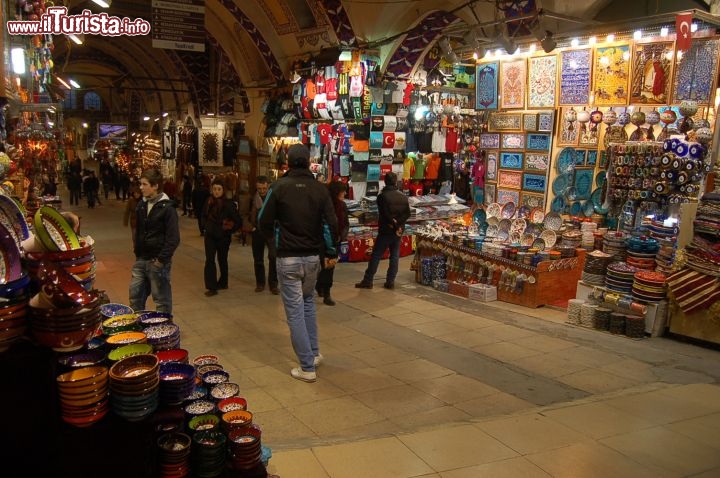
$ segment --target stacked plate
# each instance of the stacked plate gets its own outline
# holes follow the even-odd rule
[[[634,280],[634,276],[638,269],[624,262],[614,262],[608,265],[605,281],[605,286],[611,290],[624,293],[631,293],[632,291]]]
[[[59,375],[56,379],[59,393],[62,419],[69,424],[79,427],[88,427],[103,418],[109,410],[108,399],[108,369],[103,366],[94,366],[76,369]]]
[[[666,291],[665,286],[667,277],[664,273],[652,271],[640,271],[635,273],[632,290],[632,294],[635,299],[641,302],[648,303],[656,303],[666,299]]]
[[[195,387],[195,383],[196,371],[193,365],[174,362],[160,363],[159,372],[160,381],[159,386],[159,397],[162,404],[173,405],[181,404],[193,391]]]
[[[627,250],[625,240],[627,236],[624,232],[610,232],[606,233],[603,239],[603,252],[604,252],[612,256],[617,261],[625,261]]]
[[[576,248],[579,248],[582,240],[582,232],[575,230],[569,230],[571,231],[566,231],[562,233],[562,244]]]
[[[228,446],[230,465],[234,470],[244,471],[253,469],[261,464],[262,451],[261,440],[261,429],[255,425],[248,426],[231,430],[228,435]]]
[[[101,322],[101,316],[99,312],[99,301],[96,296],[90,301],[71,307],[55,307],[42,292],[33,296],[29,303],[29,320],[31,333],[39,344],[49,347],[58,352],[71,352],[79,349],[86,345],[96,332]]]
[[[597,250],[586,255],[586,259],[582,274],[582,280],[589,284],[602,286],[605,285],[605,277],[608,264],[612,261],[612,256]]]
[[[593,304],[587,303],[583,303],[580,308],[580,325],[587,327],[593,327],[593,319],[596,309],[597,311],[598,306]]]
[[[180,347],[180,329],[178,325],[173,323],[165,323],[158,325],[153,325],[145,328],[144,332],[147,337],[147,342],[152,345],[155,351],[174,349]]]
[[[142,354],[125,358],[115,363],[110,369],[111,408],[115,414],[129,421],[140,421],[150,416],[157,409],[159,398],[159,363],[156,355]]]
[[[7,350],[13,343],[20,339],[25,332],[26,328],[26,317],[28,313],[28,292],[30,281],[29,276],[24,272],[19,279],[10,282],[6,282],[0,285],[0,301],[2,301],[0,307],[0,352]]]
[[[570,299],[568,302],[568,306],[567,310],[568,314],[568,323],[576,325],[580,325],[581,306],[586,302],[581,299]]]
[[[581,226],[581,247],[587,250],[594,250],[594,241],[595,237],[594,234],[597,229],[597,224],[590,222],[583,222]]]

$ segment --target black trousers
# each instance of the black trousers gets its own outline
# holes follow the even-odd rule
[[[228,256],[231,239],[230,237],[216,238],[212,238],[206,235],[204,238],[205,252],[205,259],[204,276],[205,288],[209,290],[215,290],[228,287]],[[219,278],[217,274],[219,267]],[[217,260],[217,268],[216,265],[216,258]]]
[[[254,268],[256,280],[256,285],[264,286],[266,283],[265,268],[264,264],[265,256],[266,247],[268,251],[268,271],[267,282],[270,287],[277,287],[278,282],[276,268],[276,254],[275,247],[271,240],[267,240],[257,229],[252,232],[252,251],[254,263]]]

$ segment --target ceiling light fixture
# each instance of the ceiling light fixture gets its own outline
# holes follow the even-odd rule
[[[68,79],[69,83],[75,88],[81,88],[81,85],[76,81],[72,79]]]
[[[112,0],[92,0],[93,2],[103,8],[108,8],[111,6],[112,2]]]
[[[167,117],[169,114],[170,113],[164,112],[162,115],[163,118]]]
[[[78,45],[82,45],[84,42],[84,34],[76,34],[72,33],[74,34],[68,34],[68,38]]]
[[[150,119],[150,117],[148,116],[144,116],[143,119],[143,121],[149,121]]]
[[[11,49],[11,60],[13,71],[14,73],[19,75],[24,74],[26,70],[25,61],[25,53],[24,49],[20,47],[16,47]]]
[[[68,89],[72,89],[71,85],[70,85],[64,80],[60,77],[56,77],[56,78],[62,85]]]

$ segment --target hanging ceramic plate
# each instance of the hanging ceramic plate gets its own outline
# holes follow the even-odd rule
[[[477,224],[481,224],[485,222],[486,218],[486,213],[484,209],[476,209],[472,217],[473,217],[473,221]]]
[[[518,218],[526,219],[529,218],[530,213],[531,209],[528,205],[524,205],[519,208],[517,212]]]
[[[532,223],[539,224],[543,222],[545,215],[545,213],[539,208],[534,208],[530,213],[529,218]]]
[[[605,171],[598,172],[595,178],[595,186],[599,188],[603,186],[606,180],[607,174]]]
[[[510,229],[511,233],[516,233],[521,234],[525,231],[527,224],[525,220],[526,219],[518,218],[514,220],[513,219],[512,224]]]
[[[570,179],[569,175],[559,174],[553,181],[552,185],[552,189],[553,193],[557,196],[562,194],[569,185]]]
[[[486,208],[486,213],[488,217],[495,217],[499,218],[501,214],[502,207],[497,203],[492,203]]]
[[[546,229],[554,230],[555,231],[559,230],[562,225],[562,217],[557,212],[552,212],[546,215],[543,223]]]
[[[566,147],[559,153],[556,159],[556,171],[560,174],[566,174],[570,173],[574,170],[575,166],[575,159],[576,153],[574,148],[570,147]]]
[[[576,201],[571,204],[570,211],[570,215],[575,216],[579,216],[583,214],[583,207],[581,203],[582,202]]]
[[[521,237],[520,244],[523,246],[531,246],[534,240],[535,240],[535,236],[532,234],[528,233],[524,233]]]
[[[499,218],[494,216],[488,216],[486,219],[487,224],[497,226],[499,223]]]
[[[533,242],[531,247],[540,251],[544,251],[546,246],[544,240],[540,238],[536,238]]]
[[[491,237],[496,237],[499,231],[499,229],[497,225],[489,225],[486,231],[486,236]]]
[[[563,213],[566,206],[566,203],[564,197],[560,195],[557,195],[553,200],[551,204],[551,210],[556,213]]]
[[[588,200],[583,203],[583,213],[586,217],[590,217],[593,215],[594,211],[594,205],[592,201]]]
[[[571,185],[564,190],[563,195],[566,198],[567,202],[571,202],[577,199],[577,191],[575,187]]]
[[[521,238],[521,234],[517,232],[513,232],[511,231],[509,238],[510,238],[510,242],[513,244],[520,244]]]
[[[502,242],[504,242],[508,240],[509,238],[509,233],[506,231],[502,231],[502,230],[498,232],[497,239]]]
[[[500,232],[501,231],[509,232],[511,228],[512,223],[510,219],[503,219],[499,222],[498,226]]]
[[[576,174],[575,179],[575,187],[578,199],[585,199],[589,198],[592,188],[592,171],[588,170],[583,170],[582,173],[579,170]]]
[[[554,230],[546,229],[540,234],[540,238],[544,241],[546,248],[552,248],[555,244],[557,240],[557,236]]]
[[[501,210],[501,217],[505,219],[511,219],[514,215],[516,210],[516,206],[514,202],[510,201],[511,202],[508,202],[504,205],[503,206]]]

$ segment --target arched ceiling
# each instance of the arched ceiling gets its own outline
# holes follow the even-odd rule
[[[381,71],[390,76],[408,75],[439,37],[451,29],[460,37],[476,25],[489,25],[503,18],[502,8],[509,6],[520,8],[532,4],[532,0],[205,0],[205,25],[207,39],[204,53],[153,48],[151,35],[106,37],[86,35],[84,45],[74,45],[62,37],[56,37],[55,53],[56,73],[63,77],[74,77],[84,88],[96,90],[116,116],[127,115],[131,103],[139,103],[139,109],[151,114],[174,112],[179,116],[190,110],[197,115],[208,113],[233,114],[249,112],[248,91],[276,86],[286,81],[292,61],[340,45],[371,48],[378,51],[382,60]],[[605,21],[620,19],[627,10],[627,0],[534,0],[535,4],[551,17],[555,31],[586,28],[596,17]],[[151,19],[151,0],[113,0],[110,9],[103,9],[89,0],[63,0],[71,15],[87,9],[121,17]],[[641,1],[633,0],[634,15],[646,15],[692,8],[708,10],[710,1],[686,0]],[[489,38],[493,31],[482,29],[484,35]]]

